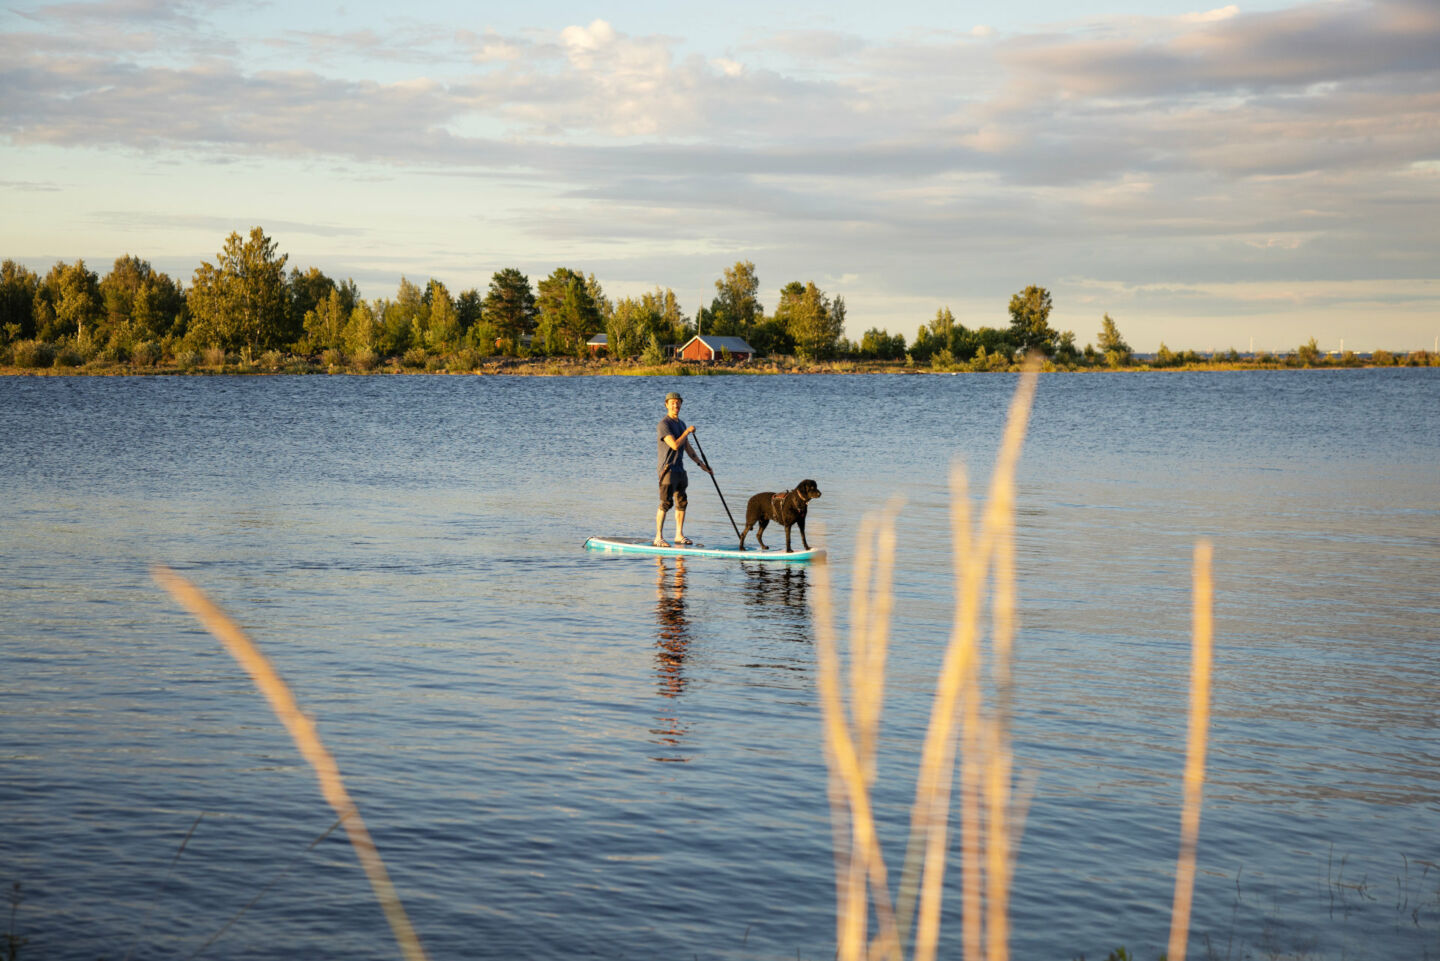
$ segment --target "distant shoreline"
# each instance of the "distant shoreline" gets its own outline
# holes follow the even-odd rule
[[[496,357],[464,369],[444,367],[409,367],[394,361],[367,368],[351,364],[328,364],[304,358],[289,357],[276,364],[235,362],[218,365],[143,364],[125,363],[38,367],[0,366],[0,377],[109,377],[331,375],[372,376],[438,375],[457,376],[750,376],[813,374],[941,375],[1019,372],[1018,364],[975,370],[963,363],[950,370],[899,361],[849,360],[806,362],[788,358],[740,363],[673,363],[649,367],[635,362],[545,357],[529,358]],[[1251,362],[1218,361],[1161,366],[1138,364],[1115,367],[1045,363],[1044,372],[1065,373],[1208,372],[1384,369],[1435,367],[1435,358],[1424,356],[1425,363],[1322,363],[1309,365]]]

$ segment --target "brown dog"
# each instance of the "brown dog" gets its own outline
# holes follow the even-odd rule
[[[779,492],[762,492],[751,497],[747,503],[746,526],[740,537],[740,549],[744,548],[745,537],[757,523],[756,538],[762,549],[768,549],[761,536],[771,520],[784,525],[786,538],[785,552],[793,552],[791,545],[791,525],[798,526],[804,548],[810,550],[805,535],[805,522],[808,502],[822,495],[814,479],[805,479],[794,490]]]

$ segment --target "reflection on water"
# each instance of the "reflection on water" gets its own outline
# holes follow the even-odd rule
[[[745,601],[750,614],[765,621],[768,627],[774,628],[778,639],[808,643],[812,638],[812,627],[808,602],[808,571],[806,565],[754,562],[742,562],[741,566],[746,575],[747,586]]]
[[[651,729],[657,743],[676,749],[680,748],[687,730],[678,716],[677,705],[672,702],[683,694],[687,681],[683,666],[691,640],[684,596],[686,571],[684,557],[673,558],[673,568],[668,558],[656,557],[656,608],[657,628],[655,662],[659,696],[673,700],[666,712],[656,716],[657,727]],[[688,762],[690,756],[654,757],[661,762]]]
[[[805,612],[807,599],[807,569],[803,565],[750,562],[741,562],[742,569],[746,572],[752,591],[747,597],[748,604],[759,606],[770,604],[778,604],[795,612]]]

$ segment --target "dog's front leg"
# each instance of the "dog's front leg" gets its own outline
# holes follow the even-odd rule
[[[809,549],[808,541],[805,534],[805,519],[803,515],[796,521],[801,534],[803,548],[808,551]]]

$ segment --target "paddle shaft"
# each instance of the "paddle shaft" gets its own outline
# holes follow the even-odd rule
[[[698,439],[698,433],[692,428],[692,436],[695,441],[696,447],[711,477],[727,515],[737,536],[737,543],[742,537],[739,528],[736,524],[720,489],[712,468],[711,469],[708,460]]]

